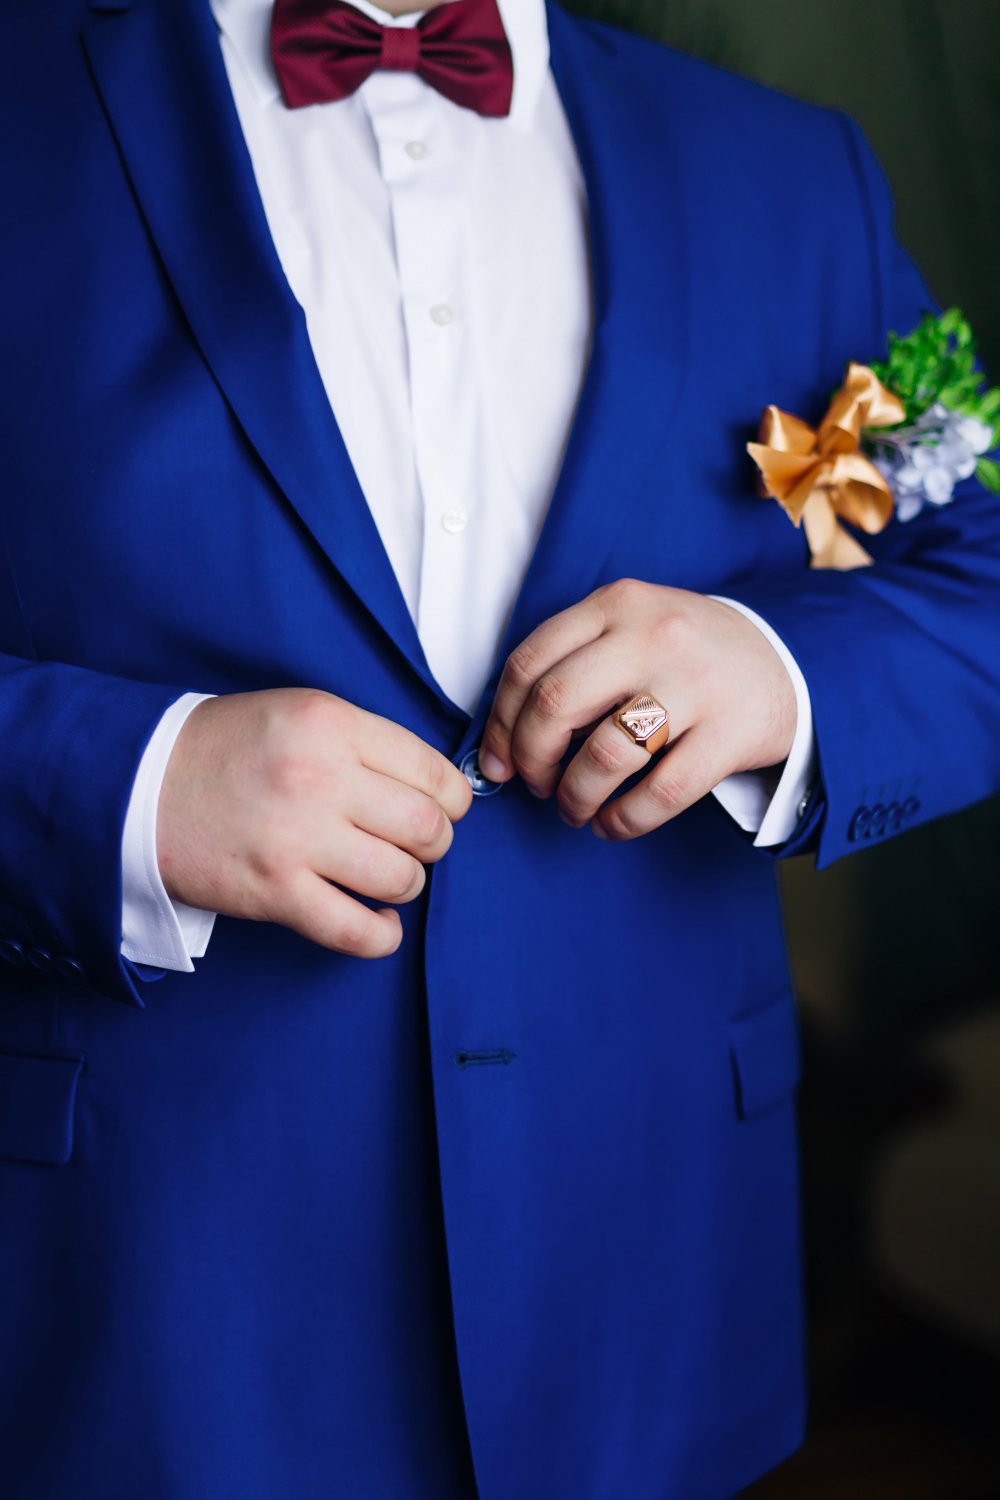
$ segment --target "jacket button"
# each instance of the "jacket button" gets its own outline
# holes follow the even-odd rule
[[[84,976],[83,966],[77,961],[67,956],[59,956],[52,961],[52,968],[62,977],[73,980],[80,979]]]
[[[866,836],[880,838],[886,834],[889,809],[883,803],[877,803],[871,812],[870,822]]]
[[[487,779],[480,768],[477,747],[466,754],[460,763],[459,768],[466,777],[471,787],[474,797],[490,797],[503,790],[503,783],[493,783]]]
[[[26,956],[29,963],[38,970],[44,972],[50,971],[52,967],[52,955],[45,949],[32,947],[26,950]]]
[[[848,839],[852,842],[857,842],[869,835],[869,827],[872,815],[870,810],[862,805],[855,813],[848,828]]]
[[[0,939],[0,958],[15,966],[23,965],[25,961],[24,951],[21,944],[12,939]]]

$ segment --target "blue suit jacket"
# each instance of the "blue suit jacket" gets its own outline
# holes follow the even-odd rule
[[[796,1033],[772,865],[709,800],[643,841],[617,847],[571,831],[517,784],[476,802],[423,899],[405,910],[402,951],[371,965],[314,948],[285,929],[222,919],[197,975],[152,979],[120,959],[120,836],[133,774],[158,715],[179,693],[314,684],[400,721],[459,760],[478,740],[494,684],[471,722],[434,683],[340,437],[269,237],[205,0],[7,0],[0,26],[3,327],[0,743],[0,1487],[11,1500],[459,1500],[518,1500],[722,1500],[797,1445],[803,1414],[795,1137]],[[552,508],[504,647],[602,582],[629,575],[742,599],[775,625],[803,667],[814,703],[823,785],[787,852],[816,847],[821,862],[989,793],[998,785],[1000,509],[981,492],[883,534],[871,571],[809,573],[802,540],[775,505],[757,500],[744,445],[765,402],[817,416],[849,359],[879,356],[888,328],[908,329],[929,299],[892,239],[886,188],[849,122],[553,8],[553,65],[587,177],[598,324],[589,374]]]

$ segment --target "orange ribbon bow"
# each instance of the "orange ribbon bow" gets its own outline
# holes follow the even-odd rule
[[[862,428],[895,426],[906,418],[902,402],[880,382],[871,368],[853,362],[818,429],[771,405],[762,414],[759,441],[746,446],[760,471],[764,494],[777,499],[796,525],[803,525],[815,568],[847,569],[871,564],[872,557],[841,524],[841,517],[871,535],[882,531],[892,517],[895,502],[888,482],[861,450]]]

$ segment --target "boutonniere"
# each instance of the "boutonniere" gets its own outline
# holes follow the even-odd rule
[[[843,522],[872,535],[882,531],[894,515],[905,523],[927,506],[941,506],[951,501],[956,483],[975,473],[985,488],[1000,493],[1000,465],[984,456],[1000,442],[1000,387],[989,390],[976,366],[972,331],[957,308],[937,317],[928,313],[908,336],[889,335],[887,360],[868,366],[852,363],[818,428],[772,405],[764,409],[758,441],[746,445],[759,470],[762,493],[778,501],[793,521],[804,530],[815,567],[846,569],[871,564],[872,558]]]

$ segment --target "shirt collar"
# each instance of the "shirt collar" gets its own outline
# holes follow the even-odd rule
[[[496,0],[511,48],[514,66],[514,91],[508,123],[522,130],[531,129],[542,86],[549,64],[549,37],[544,0]],[[272,0],[209,0],[217,24],[236,53],[242,67],[249,77],[262,103],[269,103],[281,95],[270,53],[269,40]],[[368,0],[351,0],[352,5],[372,19],[389,26],[414,26],[425,12],[418,12],[396,18],[390,16]],[[461,0],[445,0],[445,3],[461,3]]]

